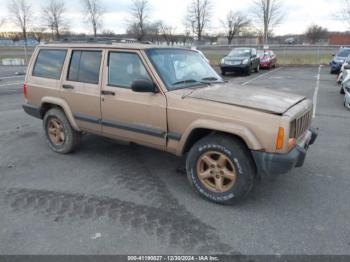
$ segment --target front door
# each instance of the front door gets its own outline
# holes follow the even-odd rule
[[[163,92],[153,93],[139,93],[131,90],[131,85],[134,80],[146,79],[154,81],[146,68],[145,63],[140,53],[136,51],[129,52],[123,51],[109,51],[106,57],[105,63],[107,68],[104,73],[101,96],[102,126],[102,132],[107,135],[112,136],[137,143],[159,148],[166,148],[166,142],[167,123],[166,118],[166,100]]]
[[[101,117],[100,98],[100,74],[102,62],[103,52],[102,50],[76,50],[72,49],[70,53],[70,58],[68,66],[66,68],[66,74],[61,84],[62,96],[68,104],[80,129],[96,133],[101,133],[101,128],[100,121]]]

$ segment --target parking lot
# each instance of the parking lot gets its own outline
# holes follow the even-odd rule
[[[350,141],[349,136],[350,112],[343,107],[343,99],[335,82],[335,76],[329,74],[328,66],[320,67],[281,67],[271,71],[265,71],[249,76],[230,76],[224,77],[229,81],[253,91],[256,86],[305,95],[316,103],[314,126],[319,128],[319,138],[310,149],[304,166],[274,180],[259,182],[247,200],[235,206],[222,206],[207,202],[193,192],[184,173],[179,170],[183,164],[181,160],[169,154],[134,145],[130,146],[90,135],[84,136],[84,142],[78,151],[70,155],[59,155],[52,152],[46,144],[41,122],[25,114],[21,108],[23,100],[22,87],[24,67],[0,67],[0,254],[204,254],[350,254],[350,178],[349,163]]]

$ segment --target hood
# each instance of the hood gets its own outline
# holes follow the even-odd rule
[[[265,88],[260,88],[252,86],[243,86],[228,84],[213,85],[205,88],[195,90],[183,96],[186,98],[192,98],[239,106],[245,107],[270,113],[282,115],[292,107],[306,98],[303,96],[280,92]]]

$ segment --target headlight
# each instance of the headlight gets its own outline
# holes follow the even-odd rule
[[[225,64],[225,59],[223,59],[225,58],[221,59],[221,64]]]
[[[249,61],[249,59],[244,59],[242,62],[242,64],[247,64]]]

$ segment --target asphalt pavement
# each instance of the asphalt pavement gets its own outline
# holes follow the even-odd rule
[[[222,206],[207,202],[193,192],[184,173],[177,171],[182,165],[182,160],[166,153],[134,145],[130,146],[106,139],[90,135],[85,136],[80,150],[70,155],[59,155],[52,152],[46,144],[41,122],[26,115],[20,107],[23,101],[22,88],[23,77],[14,74],[22,68],[0,67],[0,254],[210,254],[350,254],[350,180],[349,161],[350,141],[349,136],[350,112],[343,107],[342,100],[334,75],[330,75],[327,67],[302,67],[280,68],[270,71],[262,71],[249,77],[234,75],[224,78],[245,88],[260,86],[304,95],[316,102],[314,126],[319,128],[319,138],[310,149],[304,166],[272,180],[259,182],[249,197],[240,204],[233,206]]]

